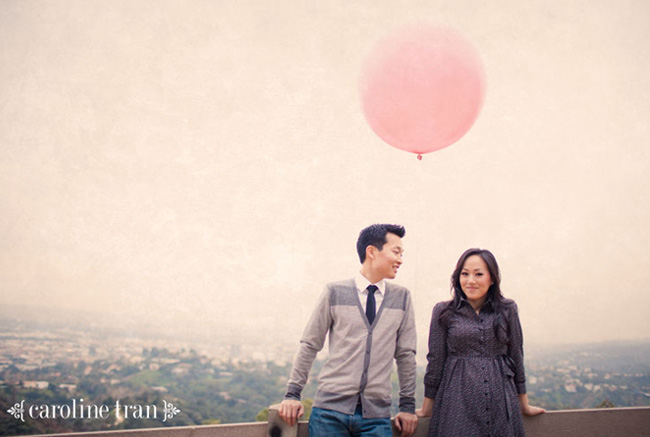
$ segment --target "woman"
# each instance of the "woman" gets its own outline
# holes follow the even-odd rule
[[[524,436],[522,414],[533,416],[545,412],[544,409],[529,405],[526,393],[524,368],[522,333],[515,302],[504,298],[501,293],[499,268],[495,258],[489,250],[469,249],[460,257],[451,278],[453,300],[435,304],[430,327],[428,365],[424,379],[425,396],[422,408],[417,411],[419,417],[432,417],[428,436]]]

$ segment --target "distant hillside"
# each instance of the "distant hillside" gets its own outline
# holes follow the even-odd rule
[[[650,340],[633,341],[623,340],[622,341],[564,345],[538,347],[531,349],[526,358],[528,362],[540,365],[558,364],[568,360],[574,365],[584,367],[602,369],[606,369],[613,372],[650,372]]]

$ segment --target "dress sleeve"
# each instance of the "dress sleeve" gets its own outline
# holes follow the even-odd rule
[[[508,355],[513,365],[512,369],[515,374],[514,378],[515,384],[518,394],[526,394],[526,382],[524,364],[523,341],[523,335],[519,317],[517,305],[513,303],[509,311],[510,318],[508,322],[509,328]]]
[[[429,350],[427,356],[428,363],[424,379],[425,397],[434,399],[441,381],[445,363],[447,356],[447,329],[439,324],[439,319],[442,312],[447,305],[446,301],[435,305],[433,309],[430,327],[428,344]]]
[[[318,353],[322,349],[332,321],[330,309],[330,295],[329,288],[326,287],[320,298],[318,303],[305,329],[300,342],[300,346],[293,365],[289,379],[284,399],[291,399],[300,400],[302,390],[306,383],[314,360]]]

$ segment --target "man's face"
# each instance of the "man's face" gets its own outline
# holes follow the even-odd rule
[[[402,239],[396,235],[391,233],[386,233],[386,241],[381,251],[374,248],[375,256],[373,262],[373,270],[383,279],[394,279],[402,262],[403,250]]]

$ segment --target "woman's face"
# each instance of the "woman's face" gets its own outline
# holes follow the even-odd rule
[[[469,302],[475,310],[479,310],[487,298],[488,289],[493,283],[486,262],[478,255],[472,255],[466,259],[460,273],[460,283],[462,291],[464,292]]]

